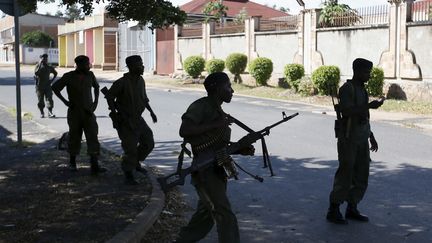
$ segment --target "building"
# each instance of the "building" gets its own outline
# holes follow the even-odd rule
[[[118,22],[108,17],[107,14],[101,14],[97,15],[84,17],[84,20],[76,20],[71,23],[67,23],[63,25],[58,25],[59,60],[59,66],[64,67],[74,67],[74,58],[79,55],[85,55],[89,57],[90,61],[94,68],[100,68],[104,70],[113,70],[118,68]]]
[[[54,41],[51,47],[57,47],[57,24],[63,24],[67,21],[65,18],[47,15],[43,15],[35,13],[30,13],[23,16],[19,17],[19,27],[20,37],[26,33],[38,30],[46,33],[52,37]],[[15,40],[14,31],[14,17],[10,16],[6,16],[0,19],[0,63],[12,63],[15,61],[14,52],[14,44]],[[30,48],[30,52],[32,51]]]

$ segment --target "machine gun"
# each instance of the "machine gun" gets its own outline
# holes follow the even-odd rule
[[[176,172],[172,174],[162,177],[158,177],[157,179],[160,184],[163,191],[166,192],[178,185],[184,185],[185,181],[185,177],[193,172],[202,171],[214,164],[215,159],[216,155],[216,151],[207,150],[200,153],[195,154],[193,158],[192,165],[189,167],[184,169],[179,166]],[[248,146],[263,138],[265,136],[269,135],[270,131],[273,127],[277,126],[293,118],[300,113],[295,113],[289,116],[286,116],[285,112],[282,112],[283,119],[261,130],[256,132],[252,131],[238,141],[227,146],[226,149],[228,154],[232,154],[236,152],[240,149]],[[262,182],[262,178],[255,176],[257,180]]]

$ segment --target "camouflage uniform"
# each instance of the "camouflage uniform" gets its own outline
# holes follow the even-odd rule
[[[68,152],[72,155],[78,155],[80,151],[82,135],[84,131],[87,143],[87,152],[90,156],[99,155],[100,147],[97,136],[98,134],[98,125],[93,110],[93,106],[92,87],[97,90],[99,90],[99,85],[93,72],[83,73],[76,70],[64,74],[62,78],[53,83],[52,88],[55,91],[61,91],[65,86],[66,88],[70,104],[68,109],[67,118],[69,129],[69,135]]]
[[[348,118],[344,118],[345,122],[341,133],[338,137],[337,147],[338,153],[339,167],[335,175],[333,189],[330,195],[330,203],[340,204],[346,201],[350,204],[358,204],[362,199],[367,189],[369,172],[370,158],[369,143],[368,139],[371,133],[369,121],[369,112],[368,110],[362,115],[352,116]],[[369,97],[364,86],[354,83],[349,80],[339,89],[340,104],[341,110],[345,110],[352,109],[356,106],[367,106]]]
[[[213,166],[201,172],[192,174],[192,182],[199,197],[197,208],[190,221],[187,226],[183,227],[176,242],[196,242],[207,236],[216,221],[219,242],[229,242],[231,243],[240,242],[239,231],[236,216],[232,211],[230,203],[226,194],[227,184],[227,179],[221,167]],[[195,124],[207,124],[219,119],[224,115],[221,107],[212,97],[204,97],[192,103],[182,117],[183,120],[187,119],[191,121]],[[185,139],[191,143],[194,154],[198,152],[194,148],[196,145],[201,144],[217,136],[221,133],[220,129],[215,129],[200,135]],[[230,129],[228,126],[223,132],[224,135],[219,144],[214,147],[215,150],[218,146],[226,146],[230,139]]]
[[[36,65],[35,70],[36,92],[38,100],[38,107],[42,113],[45,106],[44,97],[46,101],[46,107],[51,111],[53,107],[54,103],[53,104],[51,85],[50,75],[51,73],[55,76],[57,76],[57,73],[55,69],[51,66],[50,65],[40,62]]]
[[[145,160],[154,147],[154,143],[153,132],[141,116],[145,109],[146,105],[149,101],[146,93],[145,82],[141,76],[137,78],[127,72],[124,76],[113,83],[106,96],[107,100],[115,100],[115,104],[119,120],[117,130],[124,153],[122,164],[123,171],[130,172],[136,168],[140,167],[139,161]]]

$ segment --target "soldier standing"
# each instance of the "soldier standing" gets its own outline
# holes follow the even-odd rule
[[[176,241],[174,242],[197,242],[205,237],[216,223],[219,242],[228,242],[233,243],[240,242],[239,230],[236,217],[232,210],[226,193],[227,185],[227,178],[223,168],[217,165],[214,165],[206,169],[192,174],[192,182],[199,197],[197,208],[188,225],[182,228]],[[180,129],[180,136],[192,145],[192,150],[195,155],[205,149],[209,149],[215,151],[227,146],[230,141],[231,130],[229,126],[232,122],[224,112],[221,107],[223,102],[230,103],[233,95],[233,90],[228,76],[222,72],[217,72],[209,75],[205,80],[204,83],[208,96],[199,99],[192,103],[182,117],[182,123]],[[237,152],[243,155],[254,155],[254,149],[252,145]]]
[[[67,120],[69,127],[69,132],[68,151],[70,155],[70,168],[73,172],[77,170],[76,157],[79,153],[81,144],[82,134],[84,132],[87,144],[87,152],[90,156],[91,170],[91,175],[96,175],[101,172],[105,172],[107,170],[99,166],[98,161],[98,157],[100,150],[100,145],[98,139],[98,126],[94,112],[98,104],[99,92],[99,85],[94,74],[90,70],[89,57],[82,55],[75,57],[76,70],[66,73],[52,85],[52,89],[59,99],[68,107]],[[66,87],[69,100],[66,100],[60,92]],[[94,100],[91,91],[92,87],[94,91]]]
[[[115,127],[118,133],[124,153],[122,160],[122,169],[125,175],[125,184],[134,185],[138,184],[134,177],[133,171],[135,170],[146,174],[146,170],[141,165],[140,161],[144,161],[154,148],[154,143],[153,132],[142,117],[142,114],[146,108],[150,113],[153,122],[157,123],[157,118],[150,105],[146,92],[145,82],[142,76],[144,69],[143,63],[141,57],[137,55],[126,57],[126,64],[129,70],[123,77],[115,81],[105,96],[108,102],[109,107],[111,111],[110,115],[115,123]]]
[[[354,60],[353,65],[353,70],[354,74],[352,80],[348,80],[339,90],[340,103],[339,104],[342,115],[342,128],[338,133],[337,149],[338,153],[339,167],[335,175],[333,189],[330,195],[330,205],[327,215],[327,220],[337,224],[347,224],[347,219],[351,219],[366,222],[370,219],[358,211],[357,205],[362,199],[367,189],[370,163],[370,154],[369,150],[376,152],[378,149],[378,145],[370,128],[369,117],[369,109],[377,109],[383,104],[384,100],[383,98],[369,102],[368,94],[365,88],[365,84],[370,78],[370,73],[373,66],[373,63],[365,59],[359,58]],[[348,204],[344,218],[339,210],[339,206],[346,201]],[[369,140],[372,146],[369,149]]]
[[[52,110],[54,105],[52,97],[51,83],[53,82],[57,75],[55,68],[47,64],[48,58],[48,54],[44,54],[40,56],[41,59],[36,65],[34,73],[36,75],[34,76],[36,83],[36,92],[38,100],[38,107],[40,111],[40,117],[43,118],[45,117],[44,109],[45,105],[44,99],[46,100],[46,104],[48,111],[48,117],[51,118],[55,117]],[[50,80],[50,74],[53,74],[53,78]]]

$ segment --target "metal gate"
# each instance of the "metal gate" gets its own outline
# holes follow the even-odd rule
[[[174,72],[174,32],[173,28],[169,28],[163,30],[157,29],[157,53],[156,57],[157,63],[156,68],[157,74],[166,74],[164,75],[170,74]]]
[[[152,73],[155,69],[154,61],[155,57],[155,36],[149,28],[145,27],[141,28],[133,23],[119,23],[119,70],[123,71],[127,71],[127,68],[125,62],[126,57],[133,55],[139,55],[143,59],[143,63],[145,67],[144,72],[148,73]]]

